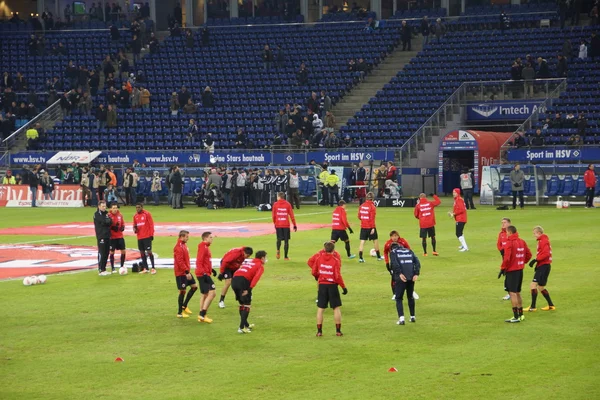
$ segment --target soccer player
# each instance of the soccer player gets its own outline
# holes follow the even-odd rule
[[[236,270],[241,266],[243,262],[253,254],[253,249],[250,247],[241,247],[229,250],[222,258],[220,264],[220,272],[218,276],[219,281],[225,280],[225,283],[221,293],[219,304],[219,308],[225,308],[225,305],[224,301],[228,290],[231,284],[231,281]]]
[[[506,275],[505,285],[510,295],[513,313],[513,317],[504,321],[511,323],[517,323],[524,320],[522,304],[521,291],[523,276],[523,271],[525,264],[530,260],[532,255],[525,241],[519,238],[516,227],[511,225],[507,227],[507,242],[503,249],[504,253],[503,260],[498,278],[502,275]]]
[[[390,254],[391,267],[394,281],[396,281],[395,288],[395,296],[398,318],[397,325],[405,325],[403,302],[404,293],[406,292],[409,307],[410,317],[410,322],[415,323],[416,321],[414,291],[414,287],[420,273],[421,263],[412,250],[403,247],[401,243],[395,243],[391,245]]]
[[[537,251],[536,258],[529,262],[529,267],[535,267],[535,272],[533,280],[530,287],[532,300],[531,302],[531,306],[524,309],[524,311],[533,312],[537,311],[536,303],[538,292],[541,292],[548,303],[548,306],[541,309],[544,311],[548,311],[555,310],[556,308],[553,303],[548,292],[545,288],[551,271],[552,253],[550,242],[548,237],[541,226],[536,226],[533,230],[533,234],[537,241]]]
[[[466,241],[464,237],[464,227],[467,222],[467,214],[466,207],[464,201],[460,195],[460,189],[456,188],[453,191],[454,202],[453,211],[449,215],[455,219],[456,223],[456,229],[455,233],[461,245],[459,247],[459,251],[464,252],[469,250]]]
[[[123,267],[126,259],[126,248],[123,233],[125,229],[125,224],[124,219],[116,203],[112,203],[109,215],[111,219],[110,246],[110,261],[112,273],[117,273],[114,266],[115,256],[115,251],[119,249],[121,257],[120,262],[120,267]]]
[[[105,276],[110,274],[106,270],[106,266],[109,252],[110,232],[110,228],[112,221],[106,209],[106,202],[102,200],[99,201],[97,210],[94,214],[93,218],[98,249],[98,270],[100,276]]]
[[[133,231],[136,233],[138,241],[138,247],[142,260],[142,269],[140,273],[144,274],[148,273],[148,266],[147,259],[149,258],[151,262],[151,274],[156,274],[156,271],[154,261],[154,256],[152,252],[152,246],[154,231],[154,224],[152,216],[149,212],[143,209],[143,203],[136,203],[136,213],[133,218]]]
[[[435,218],[435,212],[434,208],[441,204],[441,201],[437,195],[433,194],[434,201],[429,201],[424,193],[419,194],[419,200],[416,205],[414,211],[414,216],[419,220],[420,230],[420,237],[422,240],[422,244],[424,256],[427,256],[427,242],[426,240],[428,236],[430,237],[434,256],[438,256],[436,249],[435,226],[436,223]]]
[[[266,261],[267,252],[261,250],[256,252],[254,259],[249,262],[242,265],[234,274],[231,286],[236,296],[236,300],[239,302],[240,324],[238,329],[238,333],[250,333],[255,325],[248,322],[248,317],[250,312],[252,295],[252,291],[260,279],[264,271],[264,264]]]
[[[276,258],[280,260],[280,252],[281,242],[284,241],[284,257],[286,261],[290,259],[288,257],[289,247],[289,241],[291,237],[290,232],[290,218],[293,225],[294,232],[296,232],[297,228],[292,206],[289,202],[285,200],[285,194],[282,192],[277,192],[277,201],[273,204],[272,211],[272,219],[275,226],[277,238],[277,249]]]
[[[173,250],[174,254],[174,273],[176,278],[176,282],[179,293],[178,300],[178,309],[177,318],[189,318],[189,314],[193,313],[186,307],[197,289],[197,285],[190,271],[190,263],[189,250],[187,246],[187,243],[189,239],[189,232],[182,229],[179,233],[178,240]],[[189,286],[190,289],[186,297],[186,290]]]
[[[352,235],[353,231],[349,224],[347,219],[346,208],[346,202],[343,200],[339,200],[338,205],[332,215],[332,223],[331,242],[335,244],[338,240],[342,240],[345,244],[345,248],[349,259],[353,259],[357,256],[351,253],[349,238],[346,230],[347,228]]]
[[[219,308],[225,308],[225,304],[224,302],[227,291],[231,285],[231,281],[235,272],[242,264],[245,260],[253,254],[253,249],[249,247],[242,247],[229,250],[223,257],[220,264],[220,271],[218,278],[220,281],[225,280],[225,284],[221,292],[221,295],[219,303]]]
[[[506,231],[507,227],[511,225],[511,220],[508,218],[503,218],[501,222],[501,230],[499,233],[497,241],[497,248],[499,251],[502,258],[504,255],[504,251],[503,249],[507,241],[508,235]],[[510,295],[507,293],[503,298],[503,300],[510,300]],[[504,290],[508,292],[506,288],[506,279],[505,277]]]
[[[358,218],[361,222],[360,240],[359,249],[359,262],[364,264],[363,251],[365,241],[370,240],[374,241],[374,247],[376,251],[377,259],[379,261],[383,260],[380,253],[378,238],[375,222],[376,216],[376,208],[373,202],[374,196],[373,191],[366,194],[366,201],[359,207],[358,214]]]
[[[384,254],[384,260],[386,264],[386,268],[391,276],[391,287],[393,295],[391,300],[395,300],[395,283],[394,276],[391,269],[389,256],[392,244],[399,244],[403,247],[407,249],[411,249],[409,244],[405,239],[400,237],[399,233],[394,230],[389,233],[390,238],[384,245],[383,256]],[[420,299],[416,292],[413,291],[413,296],[415,300]]]
[[[317,310],[317,337],[322,336],[323,312],[329,306],[334,310],[334,319],[336,327],[336,336],[343,336],[341,329],[341,308],[342,304],[338,286],[343,288],[342,294],[346,295],[348,291],[341,275],[341,261],[335,250],[335,244],[327,241],[324,245],[324,252],[321,251],[311,258],[312,262],[311,268],[312,274],[319,285],[318,289]]]
[[[202,241],[199,243],[196,260],[196,268],[195,273],[200,285],[200,291],[202,295],[200,301],[200,309],[198,318],[198,322],[213,323],[212,319],[206,316],[207,311],[211,303],[215,296],[215,285],[211,277],[211,273],[213,277],[217,275],[216,271],[212,268],[211,255],[209,247],[213,241],[213,236],[211,232],[204,232],[202,235]]]

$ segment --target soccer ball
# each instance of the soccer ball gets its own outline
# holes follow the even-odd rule
[[[29,277],[25,277],[23,280],[23,284],[26,286],[31,286],[32,284],[31,278]]]
[[[47,280],[47,277],[44,275],[39,275],[37,278],[37,283],[40,284],[45,284]]]
[[[38,283],[38,279],[37,276],[30,276],[29,278],[31,282],[31,285],[36,285]]]
[[[377,255],[377,253],[375,249],[373,249],[375,248],[371,249],[369,254],[370,254],[371,257],[376,257]]]
[[[119,268],[119,274],[122,275],[126,275],[128,272],[127,268],[124,266]]]

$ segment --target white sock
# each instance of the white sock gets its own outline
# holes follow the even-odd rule
[[[400,319],[400,321],[405,321],[405,317],[403,316],[401,316]]]
[[[460,236],[458,239],[463,247],[463,248],[468,249],[468,247],[466,243],[466,241],[464,237],[465,236]]]

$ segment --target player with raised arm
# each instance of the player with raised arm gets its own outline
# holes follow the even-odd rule
[[[264,271],[264,265],[266,261],[267,252],[261,250],[256,252],[254,259],[244,264],[235,272],[231,286],[236,296],[236,300],[239,302],[240,324],[238,329],[238,333],[250,333],[255,325],[248,322],[248,317],[250,312],[252,296],[252,291],[260,279]]]
[[[541,309],[544,311],[552,311],[556,309],[546,288],[548,279],[551,269],[552,255],[552,251],[549,239],[541,226],[536,226],[533,231],[533,234],[537,241],[537,251],[536,258],[529,262],[530,267],[535,267],[535,274],[530,286],[532,299],[530,307],[525,308],[524,311],[533,312],[537,311],[536,303],[538,292],[541,292],[548,303],[548,306]]]
[[[420,193],[418,201],[414,209],[414,215],[419,221],[420,229],[420,233],[419,235],[422,240],[422,244],[424,256],[427,256],[427,237],[431,238],[431,242],[434,256],[438,256],[438,252],[436,250],[436,240],[435,227],[436,223],[435,216],[435,212],[434,208],[441,204],[441,201],[437,195],[433,194],[434,201],[429,201],[424,193]]]
[[[280,260],[280,252],[281,242],[284,241],[284,259],[289,260],[288,254],[289,250],[289,240],[291,239],[290,228],[290,219],[293,225],[294,232],[296,232],[297,228],[292,206],[289,202],[285,200],[285,194],[282,192],[277,192],[277,201],[273,204],[272,213],[272,219],[275,226],[277,238],[277,249],[276,258]]]
[[[309,259],[312,275],[319,284],[317,304],[317,337],[322,336],[323,312],[329,306],[333,309],[336,328],[336,336],[343,336],[341,329],[341,308],[342,304],[338,286],[343,288],[342,294],[346,295],[348,291],[341,275],[341,261],[339,255],[335,250],[335,244],[327,241],[324,245],[324,251],[322,250]]]
[[[358,218],[361,222],[360,240],[359,249],[359,262],[364,264],[363,252],[365,240],[373,240],[378,262],[379,261],[383,260],[380,253],[377,230],[376,227],[376,208],[373,202],[374,198],[373,191],[366,194],[366,201],[359,207],[358,214]]]
[[[219,308],[225,308],[225,298],[228,290],[231,285],[231,281],[236,270],[241,266],[245,259],[249,258],[253,253],[253,249],[250,247],[240,247],[229,250],[222,258],[220,264],[220,271],[218,277],[219,281],[225,280],[224,286],[222,289],[219,304]]]
[[[197,289],[197,285],[190,271],[190,263],[189,250],[187,246],[187,243],[189,239],[189,232],[182,229],[179,233],[178,240],[173,250],[174,254],[174,273],[176,278],[176,282],[179,293],[178,300],[178,309],[177,318],[189,318],[189,314],[193,313],[186,307]],[[190,289],[186,297],[186,290],[189,286]]]
[[[354,254],[351,254],[350,244],[348,235],[346,229],[353,235],[353,231],[349,224],[347,219],[346,208],[346,203],[344,200],[340,200],[336,208],[332,214],[332,223],[331,242],[335,244],[338,240],[342,240],[344,242],[347,255],[350,260],[356,257]]]

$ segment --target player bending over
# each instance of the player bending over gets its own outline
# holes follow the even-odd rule
[[[231,285],[231,281],[235,272],[241,266],[245,259],[249,258],[253,253],[253,249],[250,247],[242,247],[229,250],[222,258],[220,264],[220,272],[218,276],[219,281],[225,280],[224,286],[222,289],[219,304],[219,308],[225,308],[225,304],[224,301],[228,290]]]
[[[248,317],[250,312],[252,295],[252,291],[260,279],[264,271],[264,264],[266,261],[267,252],[261,250],[256,252],[254,259],[249,262],[242,265],[234,274],[231,286],[236,296],[236,299],[239,303],[240,322],[238,332],[242,334],[247,333],[251,333],[255,325],[248,322]]]

